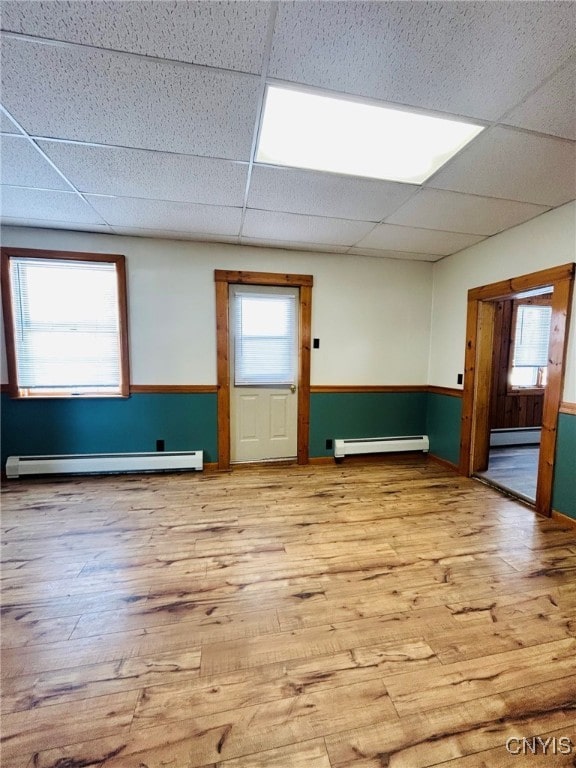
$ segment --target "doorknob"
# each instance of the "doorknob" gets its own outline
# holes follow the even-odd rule
[[[297,385],[293,384],[291,386],[290,384],[290,389],[293,394],[296,392],[296,386]]]

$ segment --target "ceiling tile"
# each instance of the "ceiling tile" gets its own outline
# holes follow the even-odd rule
[[[145,0],[121,2],[108,0],[63,2],[59,0],[44,2],[23,2],[17,1],[2,2],[2,29],[34,36],[194,63],[256,73],[261,72],[270,8],[270,2],[203,2]]]
[[[483,197],[433,189],[423,189],[398,211],[388,218],[386,223],[438,230],[483,235],[492,235],[535,217],[550,208],[520,202]]]
[[[532,203],[548,206],[558,206],[576,197],[576,146],[573,142],[540,136],[500,126],[496,126],[482,134],[434,176],[426,186]]]
[[[574,72],[574,64],[562,70],[552,78],[503,119],[504,123],[566,138],[576,140],[576,78]]]
[[[21,134],[21,132],[11,120],[2,112],[0,112],[0,131],[3,133],[17,134]]]
[[[259,78],[234,72],[225,72],[89,49],[57,46],[10,38],[4,41],[2,48],[3,102],[27,131],[33,135],[236,159],[249,160],[258,98]]]
[[[15,136],[2,136],[0,140],[1,166],[0,171],[1,183],[7,185],[52,189],[58,189],[68,191],[72,191],[70,187],[31,143],[27,138]]]
[[[241,242],[242,245],[251,246],[276,248],[302,251],[323,252],[340,254],[344,254],[349,250],[348,246],[337,246],[328,244],[308,243],[294,242],[279,240],[271,240],[259,238],[254,238],[242,237]]]
[[[309,2],[279,3],[269,73],[273,77],[410,105],[493,120],[515,105],[573,52],[575,11],[574,3],[489,2],[451,2]]]
[[[230,244],[234,244],[238,242],[238,238],[235,236],[211,235],[203,233],[193,233],[176,230],[154,229],[138,227],[128,227],[114,226],[112,230],[114,234],[126,236],[146,237],[150,238],[183,240],[201,242],[222,242]]]
[[[368,179],[302,170],[256,165],[253,169],[247,205],[254,208],[368,221],[380,221],[399,207],[419,187],[412,185],[379,181]]]
[[[1,205],[2,215],[7,218],[19,218],[44,219],[46,225],[52,220],[60,222],[71,222],[91,224],[105,224],[98,215],[80,196],[73,192],[55,191],[50,191],[9,186],[1,186]]]
[[[152,151],[101,146],[94,146],[56,141],[39,141],[40,145],[49,157],[80,191],[107,195],[193,202],[201,202],[206,204],[242,207],[247,179],[248,165],[231,161]]]
[[[102,224],[87,224],[64,221],[60,221],[40,219],[11,217],[2,217],[2,226],[12,226],[51,229],[60,229],[74,231],[95,232],[112,234],[112,230],[109,226]]]
[[[87,199],[101,215],[106,222],[115,227],[119,226],[165,230],[183,231],[192,234],[211,233],[232,236],[238,235],[240,227],[242,209],[238,208],[201,205],[179,202],[170,202],[155,200],[87,195]]]
[[[355,245],[360,248],[381,249],[436,255],[440,256],[452,254],[476,243],[485,238],[480,236],[407,227],[385,224],[379,224],[362,240]]]
[[[242,236],[254,239],[265,240],[287,241],[302,243],[321,243],[327,245],[351,245],[364,236],[373,227],[371,223],[333,218],[329,218],[249,209],[246,213]]]
[[[381,249],[374,249],[353,247],[348,250],[349,255],[367,256],[377,258],[386,258],[398,260],[412,260],[432,262],[438,261],[443,256],[435,254],[414,253]]]

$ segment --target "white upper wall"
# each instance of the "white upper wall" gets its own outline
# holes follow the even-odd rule
[[[432,265],[428,263],[207,243],[199,243],[53,230],[14,228],[6,227],[2,234],[3,245],[23,248],[124,254],[127,258],[131,378],[133,384],[216,384],[216,346],[214,269],[241,270],[311,274],[314,278],[312,314],[312,335],[320,339],[320,349],[312,351],[311,384],[336,385],[393,385],[426,384],[430,335]],[[2,332],[2,382],[6,383],[4,337]]]
[[[467,300],[468,289],[576,261],[576,203],[573,202],[543,214],[535,219],[492,237],[455,255],[447,257],[434,265],[433,306],[429,374],[429,384],[457,388],[457,374],[463,372],[464,364]],[[572,312],[564,394],[564,401],[576,402],[576,297]]]

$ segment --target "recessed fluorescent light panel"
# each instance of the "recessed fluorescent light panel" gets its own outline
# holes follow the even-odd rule
[[[256,162],[416,184],[421,184],[482,131],[482,126],[326,95],[269,85],[267,90],[256,156]]]

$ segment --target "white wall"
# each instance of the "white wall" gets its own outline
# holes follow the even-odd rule
[[[429,346],[432,265],[428,263],[206,243],[197,243],[53,230],[14,228],[6,227],[2,234],[3,245],[69,251],[120,253],[127,257],[129,321],[132,384],[216,384],[216,351],[214,269],[235,269],[312,274],[314,278],[312,321],[312,336],[320,338],[320,349],[312,351],[312,384],[336,385],[349,384],[426,384]],[[2,382],[6,382],[4,349],[2,349],[3,369]]]
[[[434,265],[433,303],[429,375],[429,384],[457,388],[457,374],[463,372],[465,346],[467,291],[472,288],[567,263],[576,261],[576,203],[569,203],[447,258]],[[570,329],[566,376],[563,400],[576,403],[576,295]]]

